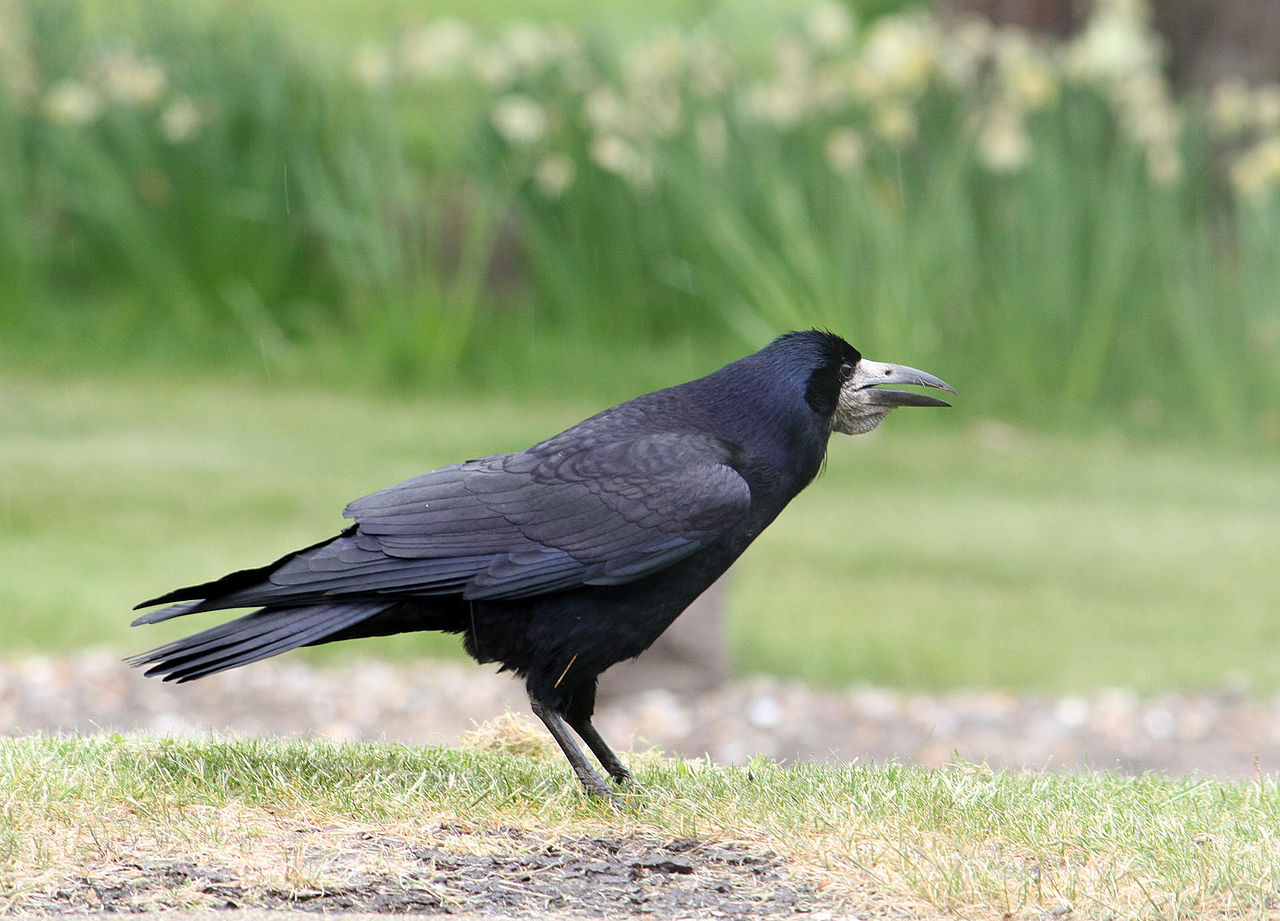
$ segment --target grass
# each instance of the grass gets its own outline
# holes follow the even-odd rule
[[[1101,436],[1051,438],[996,427],[895,433],[896,418],[871,443],[834,444],[827,476],[799,498],[762,537],[736,586],[738,648],[743,668],[775,671],[795,668],[804,677],[829,683],[865,679],[894,686],[989,686],[1065,690],[1121,684],[1143,690],[1213,686],[1232,674],[1265,689],[1274,687],[1274,669],[1264,663],[1280,644],[1280,627],[1265,613],[1278,586],[1260,576],[1280,549],[1272,523],[1280,506],[1280,484],[1264,462],[1198,449],[1133,446]],[[799,613],[780,631],[779,612]],[[1264,652],[1250,665],[1250,646]]]
[[[732,572],[730,587],[731,638],[738,667],[838,686],[865,681],[921,689],[983,686],[1077,692],[1121,684],[1143,692],[1244,682],[1263,692],[1278,689],[1273,653],[1280,641],[1272,600],[1279,596],[1280,474],[1269,458],[1202,446],[1137,444],[1103,433],[1069,437],[1032,434],[991,423],[962,425],[963,396],[958,411],[898,413],[872,436],[833,439],[826,472],[770,527]],[[7,654],[107,645],[123,653],[156,644],[198,624],[129,630],[129,607],[146,596],[265,561],[338,530],[342,505],[358,496],[446,462],[525,446],[628,394],[629,373],[613,380],[584,355],[574,394],[529,387],[394,398],[241,376],[11,377],[0,384],[5,433],[0,440],[0,554],[12,576],[0,583],[0,630]],[[401,657],[458,653],[455,640],[423,635],[360,642],[359,651]],[[320,659],[356,651],[346,644],[306,653]],[[706,358],[685,356],[690,375]]]
[[[299,894],[385,887],[389,878],[430,885],[430,867],[397,864],[391,841],[471,855],[544,852],[571,837],[695,839],[739,843],[775,852],[785,858],[786,883],[813,886],[819,907],[861,913],[874,905],[895,915],[1028,918],[1065,915],[1095,918],[1274,918],[1280,874],[1280,792],[1273,777],[1240,784],[1149,776],[1010,774],[962,764],[941,769],[752,765],[735,769],[639,756],[636,775],[645,787],[616,812],[583,798],[557,756],[488,751],[260,740],[31,737],[0,740],[0,789],[5,790],[0,838],[0,899],[11,908],[45,909],[95,885],[104,893],[148,873],[153,887],[140,907],[211,907],[219,889],[156,883],[167,868],[199,866],[207,879],[236,884],[251,904],[267,891]]]

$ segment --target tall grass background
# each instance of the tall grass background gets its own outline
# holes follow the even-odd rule
[[[0,331],[9,360],[36,364],[247,363],[304,375],[320,355],[377,384],[413,387],[468,372],[496,382],[538,342],[556,338],[608,354],[676,346],[724,358],[757,346],[782,329],[821,324],[845,332],[870,353],[926,366],[958,384],[971,410],[1048,427],[1101,421],[1134,430],[1201,430],[1270,444],[1280,435],[1280,89],[1233,85],[1175,100],[1161,75],[1162,50],[1138,3],[1099,0],[1077,36],[1059,43],[975,22],[943,22],[924,5],[882,4],[870,12],[828,1],[783,9],[746,3],[716,6],[676,24],[616,31],[593,24],[526,23],[482,29],[456,18],[404,24],[372,38],[315,44],[267,8],[144,3],[127,16],[91,16],[73,0],[14,0],[0,8],[0,312]]]

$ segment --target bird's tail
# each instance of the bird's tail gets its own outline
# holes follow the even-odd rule
[[[164,680],[183,682],[264,659],[300,646],[312,644],[373,618],[392,605],[388,601],[328,603],[291,607],[268,607],[134,656],[127,660],[133,667],[149,666],[146,676],[163,676]],[[153,622],[186,613],[199,602],[189,602],[146,615],[135,622]]]

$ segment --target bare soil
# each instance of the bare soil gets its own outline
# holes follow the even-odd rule
[[[770,918],[822,912],[821,903],[807,886],[791,881],[781,856],[737,845],[678,839],[563,837],[550,841],[533,840],[517,830],[490,831],[489,852],[478,854],[364,833],[305,847],[295,857],[303,863],[323,863],[325,869],[311,884],[273,885],[231,868],[183,860],[141,861],[112,873],[75,881],[27,908],[51,915],[91,912],[138,913],[199,904],[205,912],[249,908],[284,909],[317,913],[440,914],[511,918],[535,917]]]

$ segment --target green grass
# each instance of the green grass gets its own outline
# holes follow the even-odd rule
[[[1230,675],[1269,689],[1276,687],[1274,652],[1280,645],[1280,625],[1270,614],[1280,581],[1271,562],[1280,557],[1280,480],[1272,463],[1197,447],[1142,447],[1101,436],[1037,436],[996,427],[938,431],[919,418],[908,432],[895,431],[896,416],[870,442],[833,442],[828,471],[760,539],[735,586],[737,646],[742,667],[799,675],[829,683],[865,679],[890,685],[950,687],[969,685],[1064,690],[1122,684],[1142,690],[1214,686]]]
[[[1280,875],[1280,791],[1271,777],[1245,783],[1090,774],[1003,773],[965,764],[937,770],[809,765],[786,768],[759,762],[736,769],[638,756],[636,774],[644,787],[616,811],[583,798],[559,757],[471,750],[280,741],[30,737],[0,740],[0,789],[5,790],[0,838],[0,895],[11,908],[48,908],[89,883],[108,891],[120,881],[192,864],[251,893],[380,886],[389,876],[421,880],[422,866],[398,868],[392,842],[426,845],[462,854],[537,852],[572,836],[690,838],[764,847],[785,857],[787,878],[817,887],[822,906],[860,914],[874,905],[913,916],[1040,918],[1048,912],[1091,918],[1272,918]],[[210,907],[215,893],[159,886],[149,907]]]
[[[826,472],[782,514],[732,571],[729,596],[733,648],[740,671],[763,671],[835,686],[866,681],[906,687],[992,686],[1061,691],[1123,685],[1145,692],[1245,681],[1261,692],[1280,688],[1273,660],[1280,638],[1273,602],[1280,594],[1280,474],[1271,458],[1200,446],[1137,444],[1109,435],[1048,436],[967,421],[961,396],[956,411],[900,411],[872,436],[833,439]],[[425,396],[391,398],[250,377],[12,377],[0,384],[4,432],[0,442],[0,555],[10,576],[0,582],[0,632],[9,655],[104,644],[123,652],[140,650],[209,622],[209,617],[140,631],[127,628],[131,604],[168,589],[259,563],[338,531],[346,501],[447,462],[526,446],[627,395],[628,373],[613,381],[583,352],[575,383],[554,394],[536,383],[476,393],[457,388]],[[307,655],[459,653],[452,638],[408,636],[329,647]],[[692,375],[705,359],[675,358]]]

